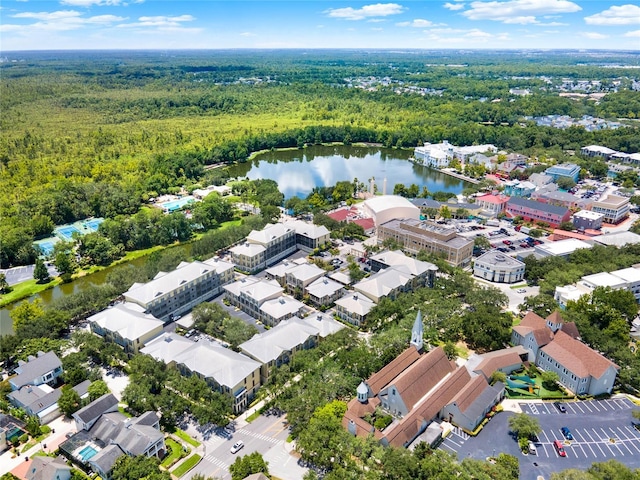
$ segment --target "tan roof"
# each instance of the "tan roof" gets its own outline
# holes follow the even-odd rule
[[[476,376],[462,388],[453,399],[452,402],[456,402],[459,409],[464,413],[484,391],[488,385],[486,379],[481,376]]]
[[[414,346],[410,346],[391,362],[370,377],[367,381],[367,383],[374,396],[378,395],[381,389],[390,383],[395,378],[421,357],[421,356]]]
[[[481,372],[487,379],[496,371],[502,368],[522,363],[520,355],[526,354],[527,352],[525,348],[519,345],[518,346],[499,350],[482,355],[482,361],[472,370],[475,372]]]
[[[392,425],[390,430],[384,434],[390,445],[397,447],[401,447],[414,438],[420,429],[422,422],[428,422],[434,418],[442,408],[448,404],[454,397],[470,380],[470,375],[465,367],[460,367],[444,382],[415,408],[396,425]]]
[[[575,339],[579,339],[580,335],[579,331],[575,322],[567,322],[562,325],[562,331],[570,336]]]
[[[555,311],[549,315],[545,320],[553,324],[563,324],[564,320],[558,311]]]
[[[553,341],[542,349],[547,355],[556,361],[562,366],[580,378],[584,378],[588,376],[598,379],[611,367],[619,369],[618,366],[597,352],[593,350],[586,345],[560,330],[557,332]]]
[[[546,324],[546,320],[533,312],[528,312],[518,326],[513,327],[513,330],[523,336],[533,333],[536,343],[540,346],[548,344],[553,338],[553,334]]]
[[[455,363],[450,361],[441,347],[438,347],[424,355],[407,369],[390,382],[398,391],[407,409],[411,410],[420,400],[423,396],[438,384],[448,374],[455,370]]]

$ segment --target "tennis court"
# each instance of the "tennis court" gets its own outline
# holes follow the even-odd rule
[[[55,244],[59,242],[59,238],[55,237],[47,237],[49,238],[42,239],[34,242],[34,246],[38,247],[44,256],[49,256],[53,252]]]
[[[93,232],[95,232],[98,230],[99,226],[104,220],[103,218],[95,218],[87,220],[83,221],[83,226]]]
[[[72,225],[64,225],[53,229],[56,236],[65,241],[71,241],[73,240],[72,236],[74,232],[82,235],[82,232],[76,226]]]

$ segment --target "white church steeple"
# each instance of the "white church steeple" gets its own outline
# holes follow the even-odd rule
[[[417,350],[420,351],[423,349],[423,328],[422,315],[420,309],[415,320],[412,330],[411,340],[410,344],[416,347]]]

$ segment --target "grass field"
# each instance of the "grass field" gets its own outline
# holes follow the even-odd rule
[[[59,278],[55,278],[50,282],[46,284],[38,284],[35,279],[29,280],[12,286],[12,291],[6,294],[0,295],[0,307],[4,306],[17,301],[54,287],[60,284],[61,280]]]
[[[179,429],[177,429],[174,433],[174,435],[193,446],[196,447],[200,446],[201,444],[200,442],[194,439],[185,432]]]

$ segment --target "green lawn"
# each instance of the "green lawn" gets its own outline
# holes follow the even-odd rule
[[[0,307],[4,306],[22,299],[27,298],[35,294],[54,287],[61,283],[61,278],[54,278],[51,282],[44,284],[38,284],[35,279],[25,281],[12,286],[11,292],[0,295]]]
[[[198,464],[202,457],[199,454],[195,454],[188,458],[174,470],[171,473],[177,477],[180,477],[186,474],[190,470]]]
[[[161,463],[161,466],[168,468],[176,462],[180,457],[181,459],[183,449],[181,445],[174,440],[170,438],[166,438],[165,441],[166,447],[167,445],[168,454]]]
[[[196,447],[200,446],[201,444],[200,442],[194,439],[185,432],[179,429],[177,429],[174,433],[174,435],[193,446]]]

